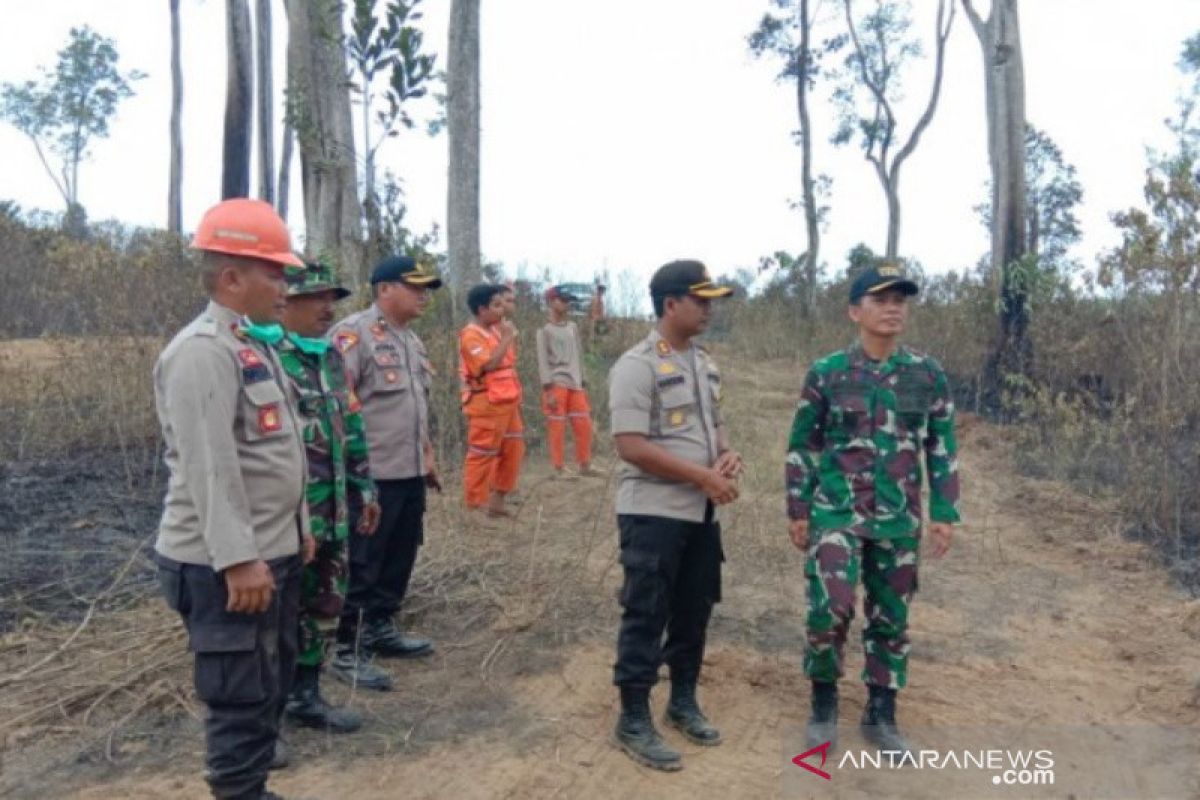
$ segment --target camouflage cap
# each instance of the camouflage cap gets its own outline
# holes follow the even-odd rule
[[[290,268],[285,271],[285,278],[287,285],[287,296],[291,297],[318,293],[323,291],[332,290],[335,294],[335,299],[340,300],[350,296],[351,292],[338,283],[335,269],[327,264],[319,262],[305,262],[305,268]]]

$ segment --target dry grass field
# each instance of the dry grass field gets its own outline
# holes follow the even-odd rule
[[[724,598],[714,616],[701,691],[706,708],[725,733],[725,745],[711,749],[685,746],[685,771],[667,776],[638,767],[606,743],[617,709],[611,675],[619,577],[610,479],[549,481],[543,455],[534,452],[524,475],[519,517],[512,523],[488,524],[463,515],[456,485],[432,500],[426,541],[404,618],[413,628],[437,638],[438,654],[426,662],[396,664],[397,692],[353,695],[331,680],[328,693],[363,712],[369,722],[358,735],[335,738],[308,731],[289,731],[294,765],[271,783],[287,797],[763,797],[785,792],[807,707],[807,686],[800,672],[804,601],[801,557],[787,541],[782,521],[781,460],[800,369],[791,361],[749,363],[726,357],[719,346],[732,436],[751,464],[740,501],[724,516]],[[911,686],[903,695],[902,721],[918,732],[932,726],[1147,725],[1195,726],[1200,720],[1194,677],[1200,673],[1200,608],[1173,585],[1148,548],[1122,539],[1115,510],[1062,484],[1019,476],[1007,432],[966,415],[961,423],[966,521],[947,560],[925,564],[913,616]],[[0,637],[0,722],[5,746],[0,791],[18,797],[203,798],[201,728],[178,623],[151,594],[112,589],[92,615],[55,625],[26,625]],[[883,790],[868,778],[837,776],[839,796],[863,796]],[[964,774],[959,784],[939,784],[940,796],[972,796],[979,776]],[[861,710],[862,690],[849,679],[843,717],[852,722]],[[142,551],[127,544],[119,563],[137,570]],[[1181,780],[1195,782],[1198,759],[1177,764]],[[850,674],[855,675],[862,656],[851,646]]]

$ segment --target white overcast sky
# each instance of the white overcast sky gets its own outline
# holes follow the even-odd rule
[[[796,127],[793,89],[773,82],[778,66],[751,58],[745,42],[767,5],[763,0],[484,0],[482,14],[482,244],[486,259],[503,262],[511,272],[549,267],[558,276],[585,279],[596,269],[645,274],[671,257],[702,257],[718,274],[753,265],[764,253],[804,250],[803,221],[787,202],[798,195],[799,158],[789,133]],[[1200,0],[1024,0],[1021,5],[1029,120],[1051,134],[1077,169],[1085,191],[1084,240],[1075,253],[1088,265],[1117,239],[1107,217],[1112,211],[1140,203],[1147,147],[1167,145],[1163,123],[1182,84],[1176,65],[1183,39],[1200,29]],[[170,87],[168,0],[3,0],[4,43],[0,50],[0,82],[33,78],[38,65],[51,65],[71,26],[85,24],[116,40],[123,66],[150,73],[120,109],[109,139],[97,143],[81,178],[81,198],[93,219],[113,217],[141,225],[165,225]],[[901,252],[919,259],[931,273],[968,267],[987,249],[987,238],[972,208],[982,199],[987,172],[981,58],[978,43],[960,9],[949,46],[946,77],[937,117],[903,172]],[[184,218],[189,230],[218,195],[225,72],[223,0],[182,0],[184,64]],[[882,250],[886,223],[883,196],[860,152],[826,144],[835,122],[827,102],[815,108],[818,169],[833,176],[832,211],[821,253],[838,270],[848,249],[860,240]],[[405,179],[413,227],[445,226],[446,139],[408,134],[384,146],[380,161]],[[13,198],[27,208],[61,209],[61,202],[26,138],[0,122],[0,199]],[[449,0],[425,0],[427,37],[443,69]],[[912,106],[925,102],[930,65],[926,59],[906,79]],[[276,1],[276,92],[282,91],[285,19]],[[935,0],[916,0],[918,31],[929,43]],[[292,201],[294,231],[301,232],[299,196]]]

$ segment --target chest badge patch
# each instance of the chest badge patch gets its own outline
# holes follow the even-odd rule
[[[355,346],[359,340],[357,335],[349,331],[339,331],[333,338],[334,347],[341,353],[345,353]]]
[[[273,433],[282,430],[282,421],[278,404],[270,404],[259,408],[258,413],[258,424],[260,433]]]
[[[667,362],[664,362],[659,364],[658,371],[661,374],[666,375],[674,373],[676,370],[675,366],[671,363]]]
[[[671,412],[669,419],[669,424],[674,427],[680,426],[684,424],[686,417],[685,412],[678,410]]]
[[[392,384],[397,383],[399,379],[399,373],[395,370],[390,369],[385,371],[384,378],[387,383]]]
[[[243,367],[255,367],[264,365],[261,358],[255,350],[251,348],[243,348],[238,351],[237,356]]]

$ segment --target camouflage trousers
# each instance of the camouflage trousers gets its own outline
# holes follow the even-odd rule
[[[897,689],[905,687],[909,646],[907,632],[909,603],[917,588],[918,537],[904,537],[885,540],[865,539],[847,530],[826,530],[814,529],[805,566],[808,600],[807,637],[804,655],[804,671],[814,681],[833,682],[843,676],[844,646],[855,611],[856,587],[861,576],[865,596],[863,609],[866,620],[863,636],[865,660],[862,679],[866,684]]]
[[[301,587],[298,664],[305,666],[320,666],[323,662],[327,646],[327,638],[319,621],[337,620],[341,614],[347,589],[348,571],[346,541],[331,537],[318,539],[316,556],[312,562],[304,566],[301,578]]]

